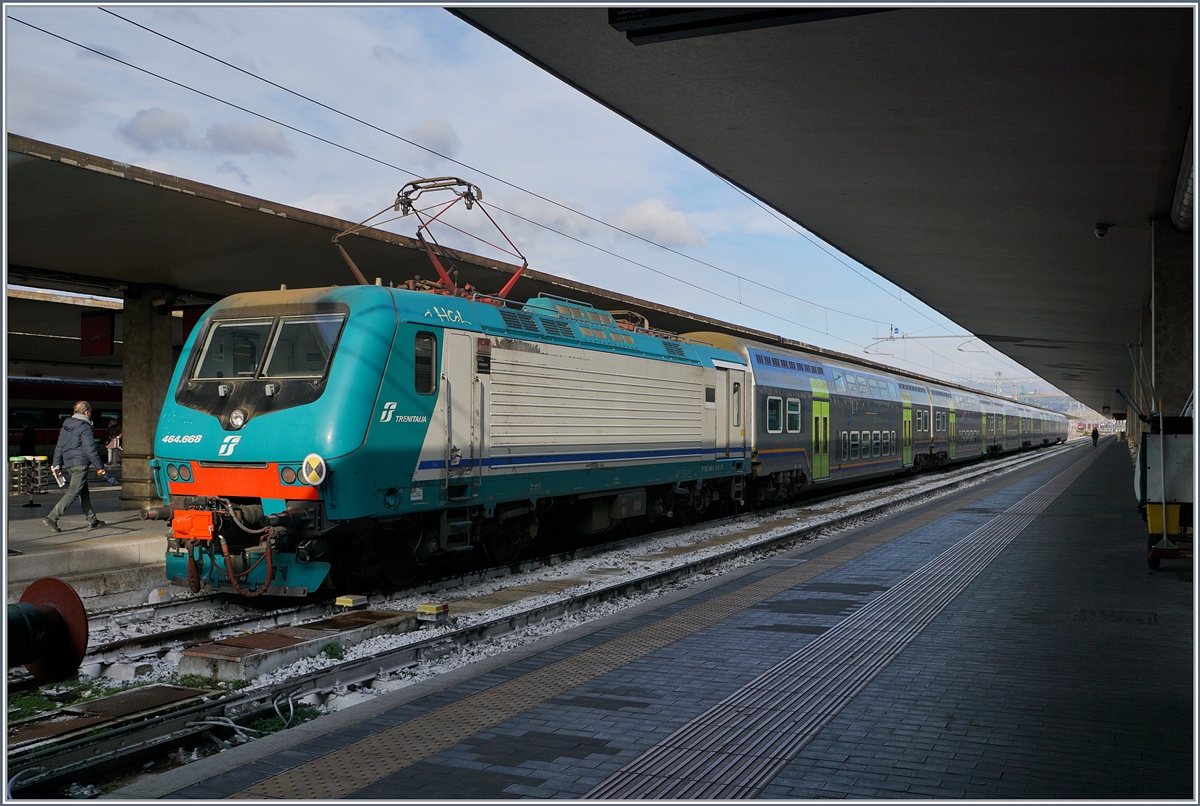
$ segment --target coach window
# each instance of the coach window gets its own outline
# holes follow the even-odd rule
[[[787,431],[790,433],[797,433],[801,431],[801,409],[800,400],[788,398],[787,403]]]
[[[853,461],[860,457],[860,437],[859,432],[855,431],[850,433],[850,457]]]
[[[418,332],[415,337],[414,350],[415,389],[418,394],[429,395],[436,393],[436,383],[434,369],[434,357],[436,350],[436,338],[432,333],[424,332]]]
[[[849,456],[849,434],[845,431],[841,431],[841,460],[844,461],[848,460]]]
[[[851,374],[847,374],[846,377],[849,393],[855,395],[859,394],[855,376]]]
[[[885,431],[882,434],[882,453],[885,457],[891,454],[891,443],[889,435],[889,432]]]
[[[833,374],[835,388],[839,393],[846,394],[846,385],[841,372],[835,370]]]
[[[767,404],[767,431],[770,433],[782,433],[782,398],[778,397],[768,397]]]
[[[895,430],[890,432],[892,449],[893,453],[895,453],[897,449],[896,434]]]
[[[872,434],[872,456],[877,457],[881,455],[881,432],[875,430]]]
[[[860,394],[865,397],[869,396],[869,389],[866,377],[859,375],[857,377]]]
[[[879,398],[880,396],[877,384],[874,378],[869,378],[868,383],[870,391],[870,396],[873,398]]]

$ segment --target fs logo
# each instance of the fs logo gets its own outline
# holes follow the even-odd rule
[[[391,421],[397,405],[397,402],[386,402],[384,405],[380,420],[380,422],[387,422]]]
[[[237,445],[241,441],[241,436],[226,436],[219,450],[218,455],[223,457],[230,456],[233,452]]]

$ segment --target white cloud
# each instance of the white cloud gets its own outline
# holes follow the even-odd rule
[[[361,187],[350,187],[340,192],[314,194],[289,203],[301,209],[320,213],[356,223],[360,222],[386,208],[390,210],[390,205],[394,200],[394,195],[378,193],[372,189]],[[412,231],[405,231],[405,227],[387,226],[386,229],[411,236]]]
[[[190,134],[191,124],[186,116],[155,107],[140,110],[116,130],[122,140],[147,153],[174,148],[206,152],[218,155],[247,155],[262,154],[293,158],[296,154],[290,142],[278,127],[262,121],[213,123],[202,138],[195,138]],[[218,168],[218,172],[237,174],[245,184],[248,180],[246,175],[228,160]]]
[[[209,151],[219,154],[253,154],[257,153],[287,157],[294,157],[295,153],[291,144],[281,129],[264,121],[236,121],[229,123],[219,123],[211,125],[204,137],[204,145]]]
[[[673,209],[663,200],[651,198],[638,203],[622,211],[613,221],[616,226],[665,246],[673,247],[704,246],[706,242],[704,237],[690,222],[686,214]]]
[[[40,130],[58,131],[72,127],[83,121],[88,108],[96,99],[96,93],[86,85],[40,72],[14,71],[8,77],[7,117],[9,131],[34,136]]]
[[[413,63],[413,58],[392,47],[388,46],[377,45],[372,48],[371,52],[374,57],[385,64],[396,64],[405,65]]]
[[[249,176],[230,160],[225,161],[215,169],[217,173],[225,173],[237,175],[243,185],[250,185]]]
[[[109,62],[113,59],[119,59],[125,61],[129,60],[117,49],[100,44],[92,43],[86,43],[85,47],[77,49],[77,54],[80,58],[94,61]]]
[[[187,131],[190,126],[188,119],[183,115],[156,108],[138,110],[134,117],[118,128],[118,134],[123,140],[144,152],[153,153],[165,148],[174,147],[192,147],[192,141]]]
[[[517,215],[527,218],[576,238],[586,238],[596,232],[598,226],[582,216],[572,213],[560,206],[525,194],[509,196],[502,203],[503,208]],[[585,212],[580,203],[570,204],[561,199],[554,199],[548,196],[555,201]],[[527,229],[531,226],[522,222],[522,227]],[[542,234],[546,231],[537,228]]]
[[[428,119],[409,129],[405,134],[405,138],[446,157],[455,158],[461,152],[463,145],[451,122],[440,119]],[[417,167],[431,167],[442,162],[439,158],[427,151],[419,150],[416,154],[406,159],[410,164]]]

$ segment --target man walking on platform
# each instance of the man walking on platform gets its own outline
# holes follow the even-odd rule
[[[86,480],[89,467],[95,466],[100,477],[105,475],[104,464],[96,449],[89,402],[80,401],[75,404],[73,415],[65,421],[62,427],[51,464],[55,471],[65,466],[69,474],[67,490],[63,497],[43,521],[52,531],[61,532],[57,522],[69,505],[78,497],[91,530],[105,525],[97,517],[92,508]]]

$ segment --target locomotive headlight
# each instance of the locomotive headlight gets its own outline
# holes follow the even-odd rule
[[[327,475],[327,467],[325,462],[322,457],[315,453],[310,453],[304,460],[299,475],[300,480],[305,484],[312,486],[319,486],[325,479]]]
[[[244,424],[246,420],[246,412],[238,407],[229,415],[229,424],[235,429],[240,429]]]

